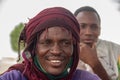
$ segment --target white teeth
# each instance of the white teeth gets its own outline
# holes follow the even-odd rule
[[[51,62],[62,62],[59,60],[51,60]]]

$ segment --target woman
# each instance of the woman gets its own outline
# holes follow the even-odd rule
[[[80,28],[79,30],[79,25],[73,14],[68,10],[64,8],[60,7],[51,7],[53,8],[48,8],[42,11],[30,20],[25,26],[25,27],[20,36],[20,41],[24,41],[26,43],[26,47],[24,51],[23,52],[23,56],[24,60],[23,63],[17,64],[9,68],[7,72],[0,76],[0,80],[99,80],[99,78],[97,76],[84,71],[78,70],[76,70],[79,58],[78,56],[79,52],[79,34]]]

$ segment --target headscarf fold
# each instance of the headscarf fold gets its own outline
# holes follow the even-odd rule
[[[58,26],[60,25],[66,27],[64,28],[69,27],[67,28],[71,30],[73,35],[74,35],[74,37],[78,38],[79,27],[77,26],[79,25],[76,21],[75,17],[73,17],[73,14],[66,9],[59,7],[55,7],[53,8],[48,8],[42,11],[34,17],[33,18],[29,20],[28,24],[25,25],[25,30],[24,28],[25,33],[24,31],[25,34],[24,34],[26,38],[25,39],[27,40],[24,40],[28,43],[29,40],[32,35],[46,28],[51,27],[58,25]],[[69,26],[66,26],[67,25]],[[76,33],[73,33],[74,32]]]

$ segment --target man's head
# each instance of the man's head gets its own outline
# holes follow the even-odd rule
[[[77,21],[73,14],[71,12],[64,8],[58,7],[54,7],[52,8],[48,8],[42,11],[37,15],[31,19],[30,20],[26,25],[23,31],[24,35],[24,37],[21,37],[22,40],[23,38],[27,45],[24,52],[28,52],[31,54],[32,58],[36,60],[37,57],[38,61],[38,62],[40,65],[41,70],[45,73],[48,73],[54,75],[58,75],[62,73],[67,71],[67,69],[70,69],[70,73],[73,73],[77,66],[79,58],[78,59],[79,49],[79,31],[80,31],[78,22]],[[26,56],[22,56],[25,58],[26,58]]]
[[[85,7],[82,7],[76,10],[74,14],[79,23],[80,29],[80,41],[87,44],[92,47],[93,44],[97,41],[100,34],[100,31],[101,27],[100,26],[101,22],[100,17],[96,10],[94,8],[87,6],[83,6]]]

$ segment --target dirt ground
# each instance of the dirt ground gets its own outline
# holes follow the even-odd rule
[[[9,67],[14,64],[16,63],[16,58],[6,57],[2,57],[4,58],[0,59],[0,74],[7,70],[8,68]]]

